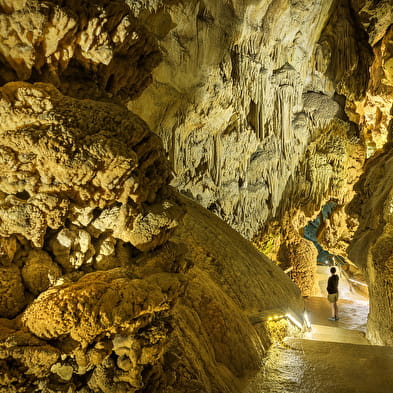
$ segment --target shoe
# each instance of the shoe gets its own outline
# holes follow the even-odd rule
[[[328,318],[328,320],[335,321],[336,319],[336,317],[332,317]],[[338,318],[337,317],[337,319],[338,319]]]
[[[339,320],[339,317],[335,317],[335,320]]]

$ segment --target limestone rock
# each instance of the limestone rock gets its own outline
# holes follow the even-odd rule
[[[119,268],[104,272],[98,272],[87,274],[75,283],[54,288],[41,294],[24,312],[24,323],[36,336],[47,339],[54,339],[66,334],[84,346],[98,336],[104,333],[109,333],[120,327],[126,328],[133,319],[139,319],[142,315],[158,313],[169,309],[165,294],[160,292],[159,288],[147,280],[137,280],[127,276],[127,272]],[[180,287],[174,280],[172,285]]]
[[[50,248],[54,255],[56,262],[62,266],[66,272],[79,269],[83,264],[92,264],[95,250],[91,243],[91,235],[86,231],[78,228],[74,230],[63,228],[53,236],[49,243]]]
[[[393,159],[390,150],[368,162],[368,172],[360,179],[357,189],[357,193],[350,206],[350,213],[359,220],[359,226],[349,249],[349,257],[354,263],[365,271],[369,287],[370,299],[370,312],[368,320],[368,335],[370,340],[376,344],[387,345],[393,345],[393,339],[391,329],[392,323],[391,312],[392,308],[391,295],[393,291],[391,278],[393,273],[392,264],[392,251],[391,242],[393,234],[392,217],[392,194],[393,185],[390,174],[392,169]]]
[[[356,102],[351,112],[355,112],[357,123],[361,126],[367,148],[367,156],[369,157],[376,151],[382,148],[388,139],[389,135],[389,125],[392,118],[391,111],[391,96],[393,93],[393,88],[392,71],[391,67],[393,55],[393,48],[392,44],[393,34],[393,28],[388,28],[384,33],[383,38],[373,46],[374,60],[370,70],[370,77],[366,97],[362,100]],[[391,6],[391,12],[393,15],[393,6]]]
[[[293,269],[291,272],[291,277],[301,291],[303,296],[309,296],[313,295],[316,278],[316,270],[317,250],[313,243],[305,239],[298,234],[293,233],[291,238],[287,239],[288,258],[293,264]]]
[[[109,94],[136,96],[149,84],[151,78],[150,74],[161,58],[156,41],[138,21],[124,1],[89,1],[60,3],[56,1],[41,2],[36,0],[28,0],[15,2],[3,1],[0,10],[0,45],[2,76],[1,83],[18,80],[45,81],[52,83],[66,93],[81,97],[100,97]]]
[[[28,255],[22,270],[23,281],[29,291],[36,296],[40,293],[46,290],[60,279],[62,275],[62,270],[51,258],[47,253],[41,250],[32,250]]]
[[[19,234],[32,241],[35,246],[42,246],[45,232],[47,228],[47,224],[44,213],[37,207],[13,196],[9,196],[0,201],[0,235],[7,237],[15,234]]]
[[[27,329],[45,342],[50,341],[54,350],[27,342],[23,349],[12,343],[0,366],[4,384],[14,380],[21,386],[29,386],[35,378],[40,381],[35,387],[41,391],[50,385],[54,390],[57,383],[74,385],[75,378],[85,377],[85,386],[116,386],[127,390],[142,386],[142,375],[145,368],[155,369],[163,355],[168,336],[169,326],[165,320],[176,299],[184,289],[184,281],[179,274],[171,274],[178,269],[175,255],[168,262],[164,252],[160,267],[133,266],[133,259],[144,251],[149,252],[166,243],[183,213],[175,193],[167,187],[170,178],[169,167],[160,141],[147,127],[145,123],[121,106],[67,97],[48,84],[12,83],[0,88],[1,123],[0,127],[1,169],[0,183],[1,285],[0,317],[16,318],[13,327],[17,335]],[[119,334],[131,335],[142,350],[129,357],[137,360],[133,367],[128,367],[128,358],[121,358],[108,372],[112,350],[111,338]],[[17,377],[10,371],[9,362],[14,362],[18,371]],[[95,267],[106,272],[94,272]]]
[[[49,228],[58,229],[63,225],[68,213],[75,215],[75,209],[84,209],[91,213],[95,206],[122,213],[119,217],[112,216],[110,223],[101,224],[101,231],[111,230],[116,232],[114,236],[145,250],[150,249],[165,242],[181,213],[169,197],[164,208],[141,209],[140,204],[147,201],[152,202],[169,177],[169,168],[157,137],[149,132],[144,123],[121,107],[108,104],[94,104],[88,101],[79,102],[62,96],[58,91],[47,85],[13,84],[2,87],[3,97],[0,104],[3,108],[0,139],[5,159],[0,162],[4,176],[0,180],[0,189],[5,193],[0,196],[0,233],[4,236],[19,234],[30,240],[38,247],[43,245],[44,237]],[[80,266],[91,258],[94,253],[92,248],[88,245],[90,234],[80,229],[75,230],[73,235],[64,227],[56,236],[61,237],[67,233],[75,261],[61,261],[59,247],[55,247],[58,261],[64,265]],[[137,205],[127,205],[128,198],[132,198]],[[79,218],[79,224],[87,224],[86,219]],[[65,259],[69,258],[70,252],[64,251]],[[148,230],[145,221],[150,225]]]
[[[22,162],[16,158],[11,167],[8,161],[4,163],[8,178],[2,182],[2,188],[9,193],[25,192],[35,195],[41,191],[47,194],[68,193],[83,202],[93,201],[103,206],[110,201],[126,199],[129,194],[135,201],[140,202],[154,198],[152,194],[168,179],[167,165],[160,150],[154,150],[160,143],[154,135],[149,133],[144,123],[119,106],[82,101],[64,97],[55,89],[47,85],[33,85],[12,83],[2,88],[2,116],[1,143],[15,157],[23,157]],[[149,167],[152,171],[152,177],[148,179],[145,172]],[[143,159],[143,170],[137,168],[139,159]],[[23,176],[23,183],[19,180],[20,172]],[[108,139],[116,134],[119,139]],[[95,189],[98,194],[89,196]],[[73,111],[73,116],[69,117],[69,110]],[[153,176],[157,170],[160,176]],[[108,116],[113,120],[107,123]],[[75,148],[78,140],[79,148]],[[143,145],[138,144],[144,139]]]
[[[10,265],[14,257],[17,247],[17,245],[15,237],[7,238],[0,237],[0,265],[6,266]]]
[[[73,284],[56,287],[41,294],[26,310],[23,315],[23,324],[37,336],[46,340],[61,340],[71,346],[73,342],[78,343],[79,347],[75,353],[78,368],[71,359],[66,357],[62,362],[51,365],[51,371],[65,381],[70,381],[76,372],[82,374],[95,369],[88,383],[90,387],[100,389],[104,386],[128,389],[142,387],[142,370],[149,365],[155,365],[164,352],[164,345],[168,340],[167,329],[161,320],[171,308],[171,302],[181,293],[183,284],[175,275],[163,274],[153,275],[142,280],[133,278],[128,270],[118,268],[105,272],[88,274]],[[99,341],[103,337],[112,338],[113,344],[106,348],[101,346],[101,357]],[[116,365],[111,363],[109,356],[112,352],[118,359]],[[110,373],[104,371],[110,369]]]
[[[271,344],[271,337],[264,329],[263,324],[253,325],[248,317],[262,310],[274,310],[286,303],[285,307],[296,315],[301,314],[303,305],[298,288],[288,279],[281,269],[257,251],[252,245],[214,215],[200,207],[197,203],[184,199],[187,212],[184,218],[184,225],[177,229],[172,241],[187,244],[193,265],[187,274],[189,280],[186,295],[179,300],[174,309],[175,328],[169,348],[167,374],[172,375],[172,383],[176,391],[206,390],[205,385],[212,386],[212,391],[229,392],[241,392],[241,378],[247,374],[247,370],[255,370],[259,368],[266,348]]]
[[[14,385],[23,384],[24,379],[21,373],[15,375],[9,367],[1,360],[9,358],[13,358],[18,363],[18,367],[21,366],[26,370],[26,374],[34,376],[34,378],[40,378],[47,377],[50,373],[50,368],[56,361],[60,355],[58,350],[44,341],[38,339],[32,334],[15,330],[0,326],[0,370],[1,372],[0,387],[7,386],[5,382],[8,378],[10,382],[12,381]],[[33,379],[28,377],[33,384]]]
[[[9,266],[0,266],[0,318],[13,318],[21,311],[25,304],[25,300],[24,287],[22,281],[21,273],[18,267],[14,265]]]
[[[117,241],[113,236],[108,236],[102,238],[99,242],[96,247],[96,252],[97,254],[94,259],[94,267],[98,270],[108,270],[120,266],[122,262],[122,258],[116,257],[116,247]]]
[[[69,365],[63,365],[60,363],[55,363],[51,368],[51,372],[55,373],[56,374],[62,379],[66,381],[69,381],[72,377],[73,371],[73,367]]]
[[[307,177],[308,173],[301,173],[302,162],[308,160],[307,147],[313,142],[321,144],[320,136],[331,134],[338,120],[346,123],[345,103],[333,95],[340,89],[347,95],[364,96],[367,86],[369,61],[372,57],[366,35],[356,23],[347,3],[335,3],[331,1],[291,2],[261,1],[228,2],[207,0],[202,3],[197,1],[178,1],[156,11],[163,16],[166,11],[173,21],[173,28],[159,41],[165,50],[163,60],[154,73],[154,81],[138,99],[128,103],[129,108],[140,115],[161,136],[174,168],[175,176],[172,183],[178,189],[218,215],[246,237],[251,238],[272,219],[281,217],[282,211],[291,208],[288,184],[303,186],[298,176]],[[314,192],[311,197],[312,205],[319,206],[320,192]],[[324,190],[326,199],[336,192],[328,187]]]
[[[0,315],[15,320],[0,320],[0,387],[14,385],[22,393],[26,386],[40,392],[110,393],[146,390],[167,393],[199,391],[239,393],[246,378],[263,364],[263,354],[273,338],[263,323],[253,323],[249,316],[284,306],[299,316],[304,309],[300,292],[282,271],[218,218],[168,187],[173,169],[173,185],[222,218],[249,239],[270,222],[278,222],[281,230],[263,234],[266,245],[272,239],[271,256],[287,245],[285,260],[294,266],[305,295],[310,293],[313,275],[311,246],[299,237],[299,230],[331,197],[336,200],[342,213],[353,195],[352,187],[364,163],[362,140],[381,148],[391,120],[391,1],[224,1],[218,0],[68,1],[4,0],[0,2],[0,84],[11,81],[0,89]],[[353,203],[360,224],[356,238],[367,241],[368,253],[355,243],[352,255],[367,267],[373,311],[370,315],[371,340],[391,344],[391,319],[381,317],[390,308],[391,236],[390,154],[387,149],[369,168]],[[337,212],[321,234],[335,249],[343,251],[358,223],[343,219]],[[127,106],[142,116],[161,138],[172,164],[168,162],[161,141],[142,120],[115,102],[136,99]],[[163,62],[155,71],[151,87],[151,71],[163,57]],[[362,126],[361,134],[350,121]]]
[[[116,205],[103,210],[101,214],[96,219],[91,222],[89,229],[96,237],[108,230],[112,231],[115,237],[125,242],[129,242],[142,251],[146,251],[166,242],[169,238],[170,234],[177,224],[173,217],[179,217],[181,213],[175,202],[168,200],[163,203],[151,205],[148,211],[140,213],[134,210],[128,205]]]

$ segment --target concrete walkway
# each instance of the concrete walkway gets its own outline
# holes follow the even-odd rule
[[[264,365],[258,374],[248,387],[246,393],[391,393],[393,389],[393,348],[364,345],[337,343],[300,339],[287,338],[283,344],[274,346],[270,349]]]
[[[248,386],[244,393],[393,393],[393,347],[370,346],[365,336],[368,310],[368,300],[355,293],[346,285],[345,280],[340,278],[340,299],[338,303],[340,320],[336,321],[329,321],[330,312],[330,306],[325,297],[314,296],[305,300],[306,308],[312,325],[311,331],[306,333],[304,338],[286,338],[283,343],[275,345],[268,351],[263,367]],[[320,268],[317,295],[323,293],[328,275]]]
[[[330,305],[326,298],[316,297],[311,297],[305,300],[306,308],[311,324],[311,330],[304,335],[305,338],[313,340],[359,344],[368,345],[369,343],[365,336],[368,311],[368,301],[354,301],[343,299],[338,300],[339,317],[339,321],[333,321],[327,320],[331,315]]]

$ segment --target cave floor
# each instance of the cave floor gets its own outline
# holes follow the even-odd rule
[[[246,393],[391,393],[393,389],[393,348],[388,347],[342,343],[291,338],[287,338],[282,344],[274,346],[270,349],[264,365],[256,377],[247,388]]]
[[[327,319],[330,315],[330,306],[325,297],[311,297],[305,300],[306,307],[312,324],[311,331],[306,333],[303,338],[286,338],[283,343],[273,345],[269,350],[262,368],[246,389],[245,393],[376,393],[388,393],[393,392],[393,347],[370,346],[365,336],[368,310],[368,302],[355,296],[355,300],[350,300],[351,295],[347,295],[345,299],[340,299],[338,303],[340,320],[331,322]]]
[[[327,319],[331,316],[330,305],[326,299],[321,297],[310,297],[305,300],[306,308],[311,324],[311,330],[305,334],[305,338],[313,340],[359,344],[368,345],[369,343],[365,336],[368,311],[368,301],[353,301],[345,299],[338,300],[339,321],[331,321]]]

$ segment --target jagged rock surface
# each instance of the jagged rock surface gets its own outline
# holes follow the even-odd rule
[[[184,211],[168,189],[169,169],[159,138],[149,131],[145,123],[121,106],[86,100],[82,101],[64,96],[51,85],[14,82],[0,88],[1,124],[0,128],[1,172],[0,182],[1,286],[0,317],[13,319],[8,322],[2,319],[1,364],[1,388],[13,387],[20,393],[30,385],[41,391],[56,391],[62,383],[79,392],[75,386],[77,375],[85,375],[83,385],[96,392],[106,392],[111,385],[122,391],[142,386],[142,369],[153,366],[163,354],[168,329],[165,318],[174,301],[185,288],[178,266],[175,274],[170,273],[174,268],[146,268],[143,264],[132,266],[133,261],[143,253],[166,244]],[[124,336],[132,344],[124,350],[112,349],[115,341]],[[119,357],[117,363],[110,358],[112,353]],[[162,257],[169,266],[171,259]],[[177,256],[172,252],[172,262]]]
[[[0,88],[1,125],[0,130],[0,282],[0,391],[21,393],[33,389],[38,392],[108,393],[138,391],[183,392],[196,386],[203,391],[236,393],[250,373],[258,369],[271,339],[269,330],[263,323],[256,327],[249,320],[250,313],[280,306],[300,315],[303,308],[300,292],[280,270],[256,251],[253,246],[216,217],[199,206],[183,200],[169,187],[170,171],[160,139],[150,131],[145,123],[122,106],[89,100],[81,100],[65,96],[51,85],[42,83],[11,82]],[[187,207],[192,217],[179,226]],[[209,268],[206,261],[214,261],[214,269]],[[169,242],[177,227],[179,233]],[[223,252],[229,243],[235,246]],[[254,284],[247,289],[245,282]]]
[[[0,84],[11,82],[0,89],[0,386],[7,392],[25,392],[30,388],[49,393],[64,390],[68,393],[175,392],[196,391],[238,393],[246,377],[261,365],[264,350],[271,340],[266,326],[250,324],[249,313],[277,307],[288,307],[299,314],[303,306],[298,291],[285,275],[215,217],[179,197],[168,187],[170,169],[160,142],[141,119],[113,103],[142,97],[128,104],[161,136],[176,175],[172,184],[217,214],[246,236],[251,238],[273,217],[283,228],[278,247],[287,246],[285,261],[293,265],[304,284],[303,293],[311,289],[313,272],[308,245],[299,239],[300,229],[332,197],[345,209],[363,162],[361,137],[370,151],[382,145],[391,120],[391,1],[219,1],[215,0],[73,1],[1,0],[0,7]],[[374,342],[391,343],[391,329],[379,320],[391,309],[391,287],[382,280],[389,275],[389,249],[385,244],[390,228],[378,226],[384,236],[370,245],[369,275],[374,311],[370,319]],[[163,57],[162,65],[155,70],[153,86],[144,91],[152,79],[151,71]],[[347,240],[357,228],[355,220],[348,224]],[[186,215],[175,236],[169,241],[185,210]],[[361,229],[369,217],[358,211]],[[389,184],[379,170],[372,176]],[[330,243],[338,241],[333,224]],[[349,121],[362,125],[360,134]],[[378,202],[370,202],[372,208],[380,209]],[[44,82],[33,85],[19,81]]]
[[[393,288],[392,281],[393,275],[392,244],[393,228],[392,224],[393,216],[392,204],[393,186],[391,176],[393,163],[390,145],[386,152],[368,163],[368,170],[359,182],[357,194],[351,205],[351,212],[359,221],[359,226],[349,250],[349,257],[364,269],[366,273],[369,286],[370,300],[370,310],[367,333],[371,341],[383,345],[393,345],[393,334],[392,330],[393,322],[392,312],[393,306]]]
[[[371,52],[366,39],[358,39],[358,28],[347,5],[329,1],[295,2],[220,2],[207,0],[203,2],[195,1],[177,1],[166,8],[176,26],[159,42],[165,50],[163,61],[153,74],[154,81],[138,100],[129,103],[130,108],[140,114],[162,138],[173,164],[175,174],[174,185],[222,218],[246,237],[254,237],[264,224],[290,207],[291,201],[304,193],[312,208],[306,212],[312,217],[324,201],[347,190],[339,190],[332,172],[343,172],[338,162],[346,159],[338,147],[332,152],[332,139],[341,138],[352,139],[337,130],[348,127],[343,104],[334,93],[356,86],[356,97],[364,94],[368,73],[367,68]],[[308,146],[313,143],[321,150],[321,156],[328,150],[333,158],[313,156],[315,163],[305,164],[313,153]],[[357,83],[353,82],[353,75],[357,75]],[[339,53],[346,53],[344,60]]]
[[[85,0],[78,2],[49,0],[45,1],[29,0],[14,2],[8,0],[0,2],[0,55],[1,83],[19,80],[50,82],[67,94],[77,97],[102,98],[115,96],[129,98],[138,96],[151,81],[151,72],[161,59],[156,40],[138,21],[125,2],[121,0],[111,1],[107,0],[93,1]]]
[[[392,123],[392,95],[391,64],[393,56],[391,19],[393,14],[393,3],[385,1],[351,1],[352,5],[367,36],[373,55],[364,96],[354,97],[346,102],[346,112],[351,120],[358,124],[366,147],[365,155],[370,161],[364,168],[365,173],[355,187],[353,200],[348,199],[349,206],[344,205],[335,210],[320,232],[319,239],[326,247],[340,255],[350,258],[355,265],[361,268],[368,281],[370,297],[370,308],[368,334],[370,341],[378,344],[393,345],[392,320],[392,305],[391,266],[389,266],[389,217],[389,192],[391,186],[388,173],[390,158]],[[350,96],[350,88],[345,88],[343,94]],[[352,176],[356,171],[357,165],[353,165]]]
[[[346,207],[354,195],[353,187],[363,170],[363,163],[390,138],[392,85],[391,80],[392,47],[391,43],[393,4],[388,0],[379,1],[351,0],[339,2],[322,1],[271,2],[220,2],[207,0],[203,2],[178,1],[167,5],[166,9],[175,25],[166,36],[158,39],[165,51],[163,61],[153,74],[154,80],[139,99],[129,103],[129,107],[141,115],[161,135],[174,167],[175,186],[221,217],[245,236],[250,237],[262,249],[269,244],[275,248],[270,255],[280,263],[288,263],[289,253],[281,262],[278,250],[284,247],[292,225],[300,233],[306,222],[315,217],[326,202],[333,199],[337,204],[337,209],[320,234],[320,240],[329,245],[328,249],[347,258],[347,249],[358,226],[356,217],[347,216]],[[282,234],[268,233],[276,221],[283,225],[282,219],[289,213],[302,219],[281,230]],[[295,265],[295,259],[288,264]]]

